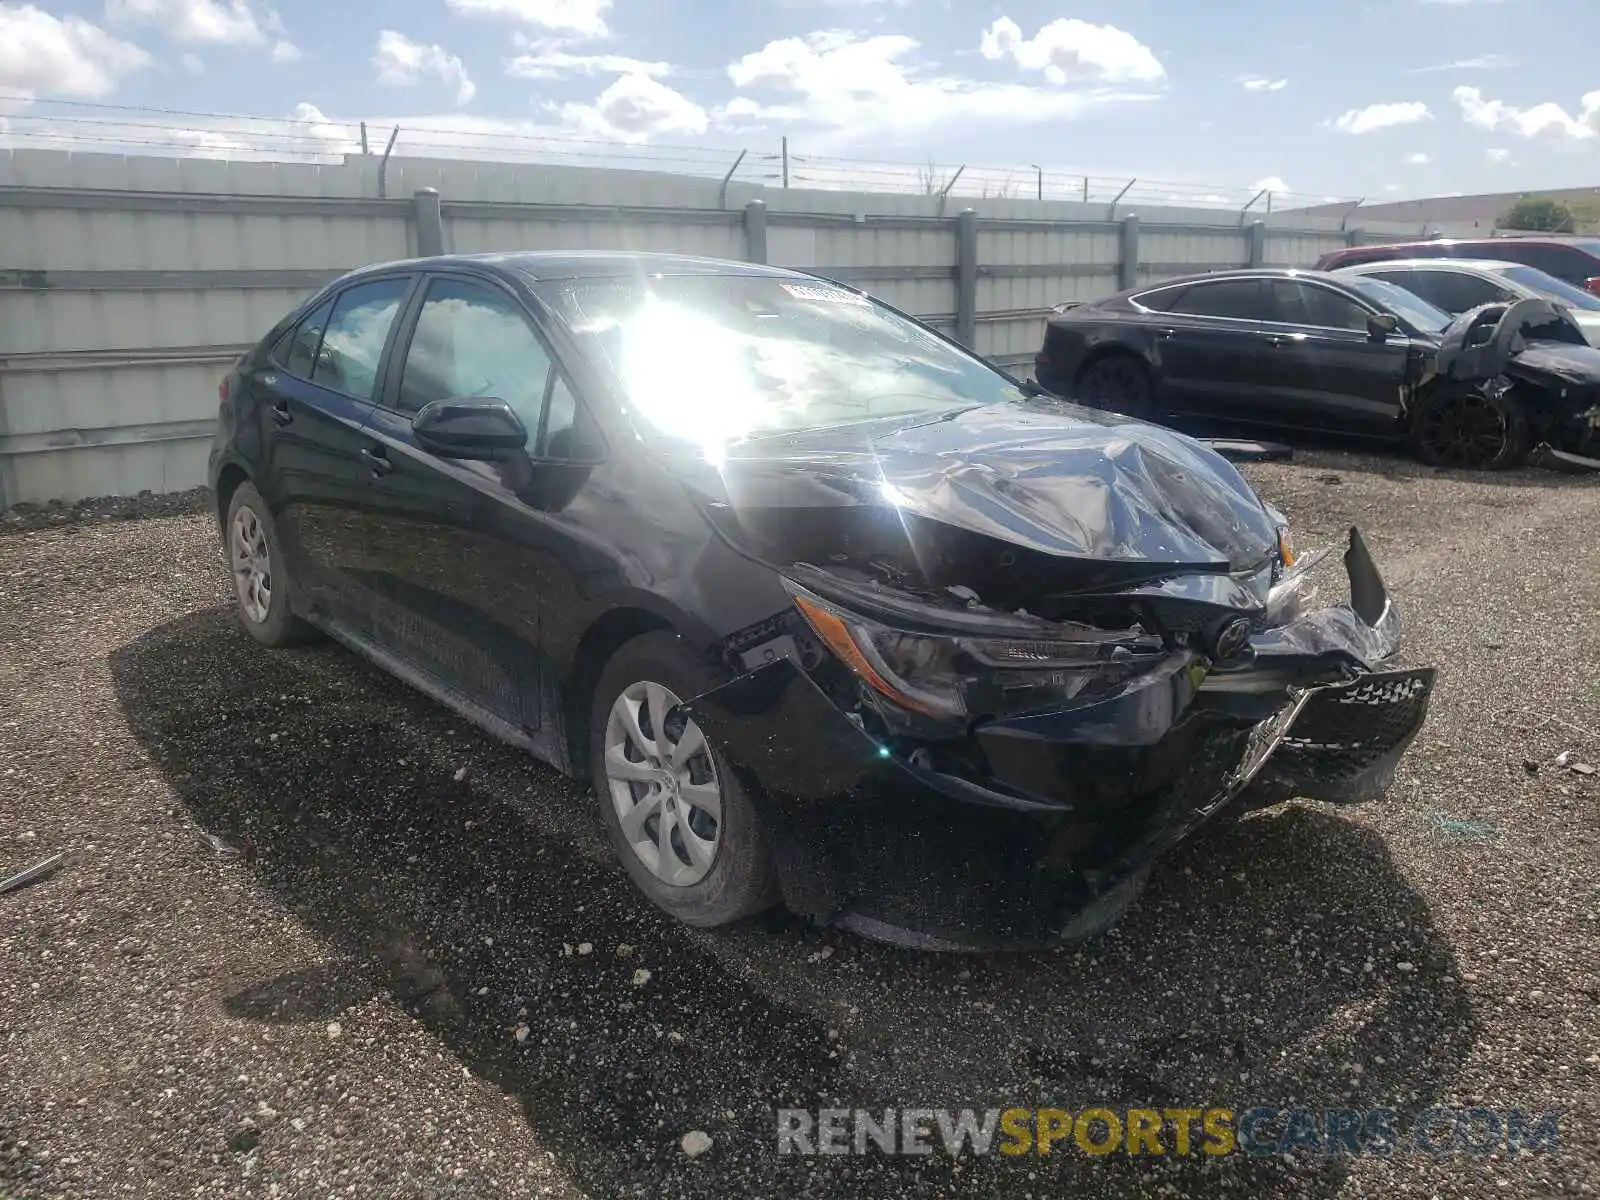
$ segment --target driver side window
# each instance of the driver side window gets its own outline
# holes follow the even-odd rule
[[[504,401],[518,415],[531,439],[537,434],[551,372],[551,359],[520,308],[509,298],[487,286],[462,280],[437,279],[430,283],[405,357],[397,407],[409,414],[438,399],[493,398]]]

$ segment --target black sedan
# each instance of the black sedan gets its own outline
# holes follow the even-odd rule
[[[1566,457],[1600,454],[1600,355],[1565,311],[1549,303],[1487,304],[1455,318],[1408,291],[1371,277],[1289,269],[1256,269],[1178,278],[1087,304],[1061,305],[1051,314],[1035,369],[1039,385],[1087,404],[1185,427],[1211,422],[1278,430],[1310,430],[1409,442],[1421,459],[1434,465],[1496,468],[1517,465],[1535,448]],[[1499,347],[1494,354],[1465,353],[1483,346]]]
[[[243,628],[271,647],[322,631],[509,742],[594,785],[598,815],[632,880],[657,905],[693,925],[719,925],[777,902],[816,919],[926,946],[1031,945],[1099,930],[1125,909],[1157,856],[1211,816],[1298,795],[1350,802],[1380,795],[1425,713],[1432,671],[1391,669],[1399,618],[1358,533],[1345,552],[1352,604],[1312,607],[1310,559],[1296,560],[1283,522],[1218,455],[1182,434],[1038,396],[930,329],[854,290],[786,270],[672,256],[511,254],[399,262],[346,275],[284,318],[225,380],[210,473]]]

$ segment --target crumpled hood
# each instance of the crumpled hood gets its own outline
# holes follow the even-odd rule
[[[712,521],[745,549],[780,567],[799,561],[824,566],[843,564],[904,583],[972,587],[992,603],[999,595],[1023,596],[1042,587],[1058,591],[1117,586],[1182,571],[1222,571],[1261,567],[1276,550],[1276,521],[1230,463],[1193,440],[1170,430],[1070,404],[1041,399],[969,410],[945,419],[860,425],[752,441],[731,449],[725,462],[691,482]]]

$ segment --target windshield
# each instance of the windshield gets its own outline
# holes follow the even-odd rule
[[[1600,311],[1600,299],[1536,268],[1522,265],[1513,265],[1497,269],[1499,273],[1509,279],[1550,298],[1558,300],[1574,309],[1590,311]]]
[[[960,409],[1023,399],[1021,390],[996,370],[873,301],[826,282],[739,275],[578,279],[547,284],[539,292],[571,329],[581,345],[615,374],[634,413],[660,432],[712,447],[745,437],[899,416],[940,416]]]
[[[1415,328],[1428,332],[1441,332],[1453,319],[1450,315],[1407,290],[1389,282],[1371,277],[1351,274],[1344,282],[1371,300],[1397,315]]]

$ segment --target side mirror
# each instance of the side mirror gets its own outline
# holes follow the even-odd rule
[[[490,461],[501,460],[526,449],[528,434],[520,419],[504,401],[492,398],[442,399],[429,403],[417,412],[412,421],[413,434],[419,446],[440,457]]]
[[[1369,317],[1367,324],[1367,330],[1370,338],[1375,341],[1383,341],[1399,332],[1400,326],[1398,318],[1391,314],[1374,314]]]

